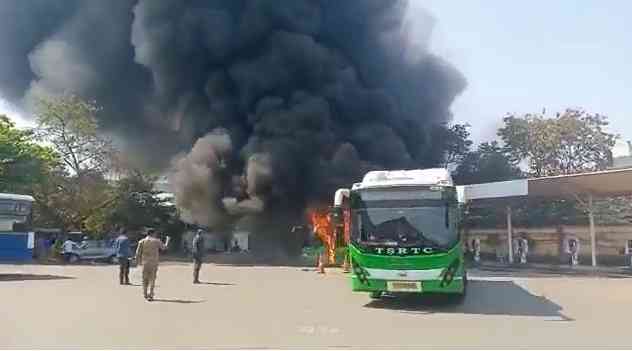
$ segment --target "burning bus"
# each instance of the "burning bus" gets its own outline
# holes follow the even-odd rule
[[[339,226],[344,223],[345,211],[349,212],[349,237],[348,253],[352,268],[352,287],[354,291],[370,292],[372,298],[379,298],[384,293],[444,293],[459,302],[466,295],[467,277],[464,265],[462,244],[459,232],[459,216],[457,190],[447,169],[425,169],[400,171],[373,171],[366,174],[361,183],[353,184],[352,189],[340,189],[336,192],[331,219]]]

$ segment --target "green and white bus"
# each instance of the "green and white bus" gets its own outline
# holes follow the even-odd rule
[[[467,277],[464,262],[462,243],[459,231],[459,204],[457,190],[447,169],[425,169],[398,171],[373,171],[366,174],[361,183],[354,184],[351,189],[340,189],[336,192],[333,209],[333,219],[340,221],[344,210],[350,210],[350,242],[348,247],[352,270],[352,287],[354,291],[370,292],[372,298],[379,298],[384,293],[445,293],[459,302],[466,295]]]

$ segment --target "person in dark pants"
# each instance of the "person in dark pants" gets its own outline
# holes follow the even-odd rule
[[[195,235],[192,242],[192,254],[194,262],[193,273],[193,284],[200,284],[199,277],[199,273],[202,265],[204,253],[204,240],[202,234],[202,230],[198,230]]]
[[[125,230],[123,229],[115,240],[114,244],[115,252],[119,262],[119,281],[121,285],[130,285],[129,279],[130,259],[132,255],[129,238],[125,234]]]
[[[73,253],[77,245],[69,238],[62,244],[62,252],[64,259],[66,263],[70,263]]]

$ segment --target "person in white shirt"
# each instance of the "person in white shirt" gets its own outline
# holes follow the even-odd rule
[[[472,241],[473,251],[474,262],[478,263],[480,262],[480,238],[474,238]]]
[[[566,252],[569,256],[569,265],[574,266],[578,264],[578,261],[580,249],[580,243],[579,241],[576,237],[572,236],[567,239],[566,246]]]
[[[68,238],[62,245],[62,253],[66,262],[69,262],[73,251],[76,245],[77,244]]]
[[[518,256],[521,264],[525,264],[527,263],[527,259],[529,248],[528,241],[525,237],[521,237],[518,241],[518,251],[519,255]]]

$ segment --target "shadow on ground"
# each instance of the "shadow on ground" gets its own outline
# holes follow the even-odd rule
[[[395,297],[385,296],[378,300],[374,300],[364,306],[368,308],[397,310],[407,313],[427,314],[432,313],[450,313],[492,315],[521,316],[550,317],[564,321],[573,321],[561,313],[562,307],[544,297],[533,295],[523,288],[511,281],[488,281],[470,280],[467,295],[463,303],[457,304],[440,295],[421,296],[417,295],[404,295]]]
[[[17,281],[40,280],[54,280],[71,279],[75,279],[74,277],[64,276],[51,275],[39,274],[0,274],[0,281]]]
[[[488,266],[471,267],[470,272],[475,273],[477,272],[486,276],[497,277],[532,278],[561,277],[600,277],[618,279],[632,278],[631,272],[623,270],[594,270],[582,268],[576,269],[563,266],[539,267],[526,266],[524,267],[510,267]]]
[[[233,283],[215,282],[206,282],[202,281],[198,284],[202,285],[206,285],[223,286],[232,286],[237,285]]]
[[[170,303],[189,304],[202,303],[206,301],[204,300],[194,300],[174,299],[154,299],[153,302],[161,302]]]
[[[269,257],[264,257],[248,253],[213,253],[205,256],[204,262],[221,266],[251,267],[256,266],[284,267],[309,267],[314,266],[314,262],[302,256],[292,257],[279,257],[275,256]],[[189,257],[177,255],[168,255],[163,260],[172,264],[184,264],[191,263],[192,259]]]
[[[116,263],[107,262],[102,260],[93,261],[89,260],[84,260],[72,263],[64,262],[63,260],[47,261],[37,260],[27,262],[10,262],[10,264],[15,265],[28,265],[49,266],[57,266],[62,267],[69,266],[67,267],[78,266],[83,266],[81,267],[90,266],[118,266],[118,264]]]

